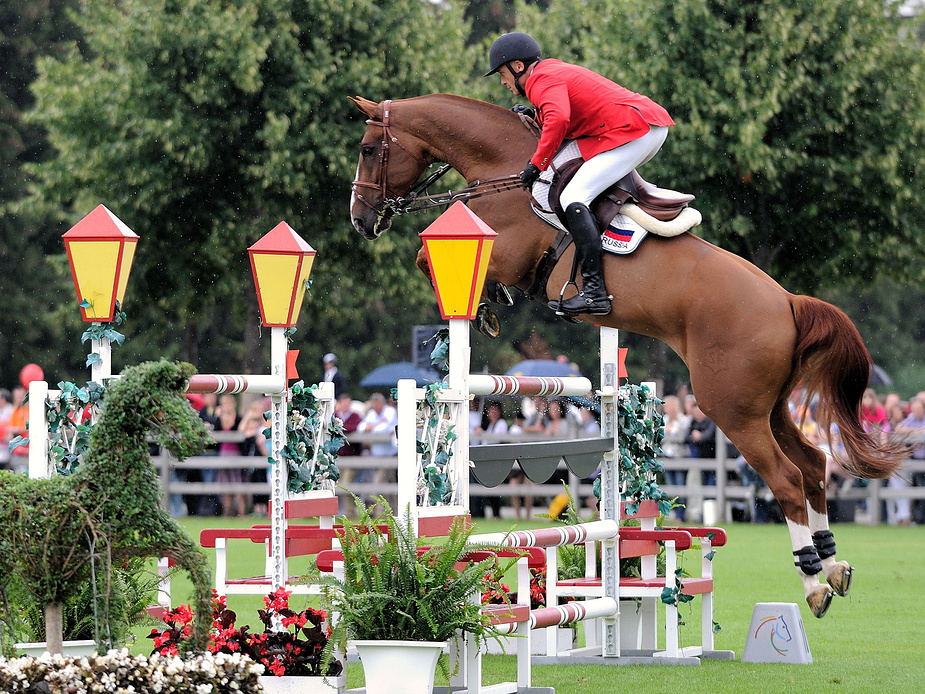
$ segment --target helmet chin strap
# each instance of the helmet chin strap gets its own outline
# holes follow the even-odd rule
[[[514,84],[521,96],[526,97],[525,89],[520,83],[520,78],[528,72],[531,66],[539,61],[534,61],[525,65],[523,70],[517,72],[513,69],[511,61],[506,64],[506,65],[514,78]]]

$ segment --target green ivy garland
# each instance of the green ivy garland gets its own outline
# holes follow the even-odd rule
[[[639,385],[624,385],[619,388],[617,397],[619,457],[618,466],[623,498],[627,503],[628,514],[635,513],[641,501],[650,500],[657,502],[661,515],[668,515],[674,502],[657,486],[656,475],[664,469],[659,459],[661,452],[661,444],[664,438],[664,417],[655,408],[661,402],[648,387]],[[594,493],[600,499],[600,477],[594,482]]]
[[[122,311],[118,300],[115,305],[115,312],[112,322],[99,323],[95,322],[82,334],[81,339],[82,344],[89,340],[101,341],[103,339],[108,339],[112,345],[122,346],[126,337],[114,328],[124,325],[126,319],[126,313]],[[93,352],[87,356],[86,367],[103,361],[100,354]],[[90,303],[85,298],[80,304],[80,308],[91,308]]]
[[[425,386],[425,398],[417,404],[416,419],[418,434],[416,441],[416,452],[419,457],[421,474],[418,484],[418,497],[426,497],[430,505],[449,504],[453,495],[452,481],[448,473],[448,467],[453,455],[453,443],[458,437],[455,431],[455,418],[447,416],[452,405],[448,404],[441,406],[438,400],[439,391],[448,387],[443,383],[433,383]],[[440,372],[448,371],[449,353],[449,329],[443,328],[430,338],[436,342],[431,354],[431,362]],[[393,395],[397,395],[397,389],[393,389]]]
[[[343,423],[334,416],[326,425],[322,420],[323,406],[317,395],[317,385],[307,387],[300,381],[291,387],[286,428],[286,443],[279,455],[287,466],[288,491],[292,493],[332,488],[341,476],[337,466],[337,451],[347,443],[344,433]],[[272,441],[272,429],[267,427],[263,432]],[[321,431],[327,431],[327,440],[319,442]],[[268,459],[270,465],[276,462],[272,454]]]
[[[422,476],[418,493],[422,495],[426,494],[430,505],[449,504],[453,493],[452,482],[447,472],[448,466],[453,455],[453,443],[456,439],[454,419],[446,416],[448,407],[441,407],[437,400],[439,391],[447,386],[434,382],[425,386],[425,398],[417,406],[417,422],[420,434],[416,441],[416,451],[419,457]]]

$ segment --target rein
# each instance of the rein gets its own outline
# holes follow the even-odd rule
[[[382,101],[383,111],[382,120],[366,120],[367,124],[381,127],[383,135],[380,159],[379,182],[353,181],[352,188],[358,199],[380,216],[398,215],[451,205],[457,201],[465,201],[491,194],[524,188],[518,174],[474,181],[461,190],[435,194],[427,194],[427,188],[444,176],[452,167],[448,164],[444,164],[416,184],[406,197],[389,196],[388,183],[388,167],[390,144],[394,143],[414,159],[426,166],[427,162],[411,153],[392,132],[390,126],[391,100]],[[358,189],[363,188],[379,191],[383,194],[383,200],[377,205],[367,200]]]

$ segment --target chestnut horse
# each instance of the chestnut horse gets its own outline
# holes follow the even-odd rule
[[[581,319],[650,336],[665,341],[686,363],[697,402],[767,483],[786,515],[796,565],[810,609],[816,617],[823,617],[834,594],[845,595],[850,587],[852,566],[835,558],[835,546],[826,511],[825,455],[802,435],[788,410],[788,397],[800,381],[807,390],[807,398],[818,395],[817,419],[825,432],[837,427],[845,452],[840,464],[858,478],[888,478],[903,456],[869,437],[860,426],[860,402],[870,374],[871,357],[854,325],[840,309],[815,298],[791,294],[754,265],[689,233],[671,239],[650,235],[632,255],[604,254],[605,279],[614,300],[611,314]],[[456,96],[439,94],[379,103],[356,97],[355,104],[369,117],[361,145],[350,210],[353,227],[368,240],[387,231],[399,197],[409,195],[430,163],[445,162],[471,182],[506,177],[519,171],[535,150],[536,136],[516,114],[504,108]],[[486,278],[527,291],[536,278],[537,268],[557,232],[531,212],[527,192],[522,187],[471,200],[470,208],[497,232]],[[538,298],[557,297],[570,272],[573,250],[570,246],[552,271]],[[418,264],[426,272],[426,263],[419,253]]]

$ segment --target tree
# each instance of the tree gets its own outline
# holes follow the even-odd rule
[[[63,210],[70,224],[102,201],[141,237],[125,305],[139,337],[126,343],[125,359],[162,354],[190,359],[203,370],[228,370],[229,366],[259,367],[255,303],[244,249],[283,219],[319,251],[308,298],[310,353],[329,351],[331,336],[358,335],[357,364],[369,364],[374,349],[394,353],[399,327],[406,347],[409,321],[401,312],[432,303],[432,293],[412,263],[418,239],[398,232],[375,244],[365,243],[350,227],[346,205],[363,121],[346,97],[358,93],[376,99],[408,97],[431,91],[456,91],[469,63],[465,41],[468,31],[459,9],[415,0],[183,0],[128,0],[118,3],[90,0],[76,19],[86,35],[86,53],[73,48],[64,59],[44,58],[34,90],[38,98],[32,119],[47,128],[56,156],[34,167],[33,206]],[[239,340],[245,329],[252,338],[245,350]]]
[[[522,7],[522,27],[538,36],[548,55],[580,62],[664,104],[678,122],[661,154],[642,173],[659,184],[694,192],[707,221],[698,233],[757,264],[794,290],[810,291],[851,278],[874,279],[880,272],[911,280],[925,279],[925,215],[918,199],[923,182],[925,59],[919,46],[901,35],[895,13],[880,0],[790,0],[782,2],[699,0],[641,4],[622,1],[587,0],[556,4],[545,14]]]
[[[42,160],[49,155],[41,127],[25,122],[23,115],[34,103],[29,88],[36,75],[35,63],[37,56],[60,54],[66,44],[74,42],[79,36],[78,30],[66,16],[68,9],[77,4],[74,0],[10,0],[0,7],[0,115],[0,296],[4,296],[4,309],[0,314],[0,385],[7,387],[17,382],[18,371],[25,363],[36,362],[46,366],[64,361],[72,368],[84,362],[78,355],[69,363],[62,356],[59,344],[68,327],[77,332],[79,320],[75,311],[69,320],[57,308],[72,295],[61,244],[56,235],[64,232],[47,218],[15,211],[14,206],[26,191],[23,164]]]

